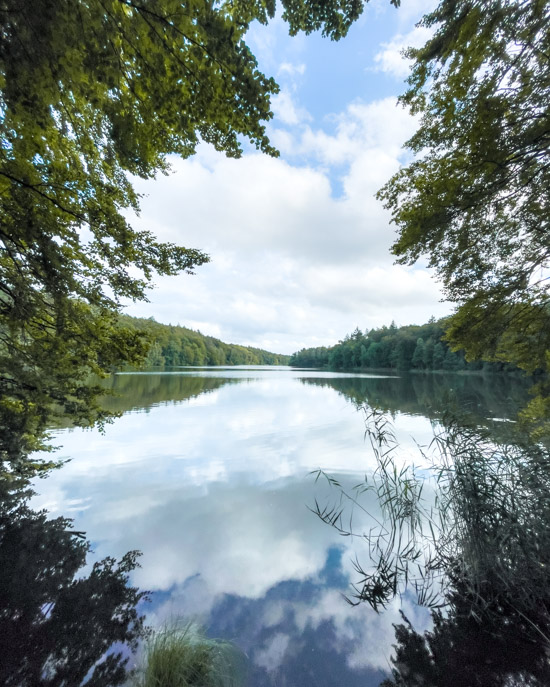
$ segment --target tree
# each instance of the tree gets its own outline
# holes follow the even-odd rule
[[[412,359],[412,366],[415,368],[423,369],[425,365],[426,351],[426,347],[423,339],[419,337],[417,340]]]
[[[440,341],[435,344],[433,348],[433,354],[432,361],[433,369],[437,370],[443,368],[443,364],[445,357],[445,348]]]
[[[424,347],[423,357],[422,361],[423,365],[426,369],[433,369],[434,343],[432,339],[428,339]]]
[[[360,365],[364,367],[368,365],[368,350],[363,343],[362,345],[361,343],[360,352]]]
[[[414,61],[407,91],[400,100],[421,118],[420,127],[406,145],[417,157],[393,177],[379,193],[400,231],[393,248],[400,262],[412,264],[424,253],[443,281],[448,298],[459,305],[446,334],[455,349],[464,348],[468,357],[510,361],[526,370],[548,369],[550,342],[550,298],[547,275],[550,258],[549,198],[550,176],[549,152],[550,138],[550,29],[546,1],[500,0],[442,0],[437,8],[422,19],[422,25],[435,29],[433,35],[422,48],[407,51]]]
[[[115,366],[142,362],[147,348],[147,336],[119,325],[118,316],[122,299],[144,299],[153,275],[189,272],[209,259],[202,251],[160,242],[149,232],[132,229],[124,212],[139,209],[130,175],[150,178],[169,171],[168,155],[190,156],[201,139],[232,157],[240,156],[243,137],[266,154],[277,155],[267,138],[264,123],[271,117],[270,96],[279,90],[274,80],[261,74],[244,38],[252,20],[265,23],[275,14],[275,2],[212,3],[174,0],[35,0],[0,1],[0,243],[0,460],[18,464],[30,451],[43,447],[44,430],[60,415],[69,414],[76,425],[90,425],[108,418],[96,400],[102,388],[89,384],[90,374],[103,375]],[[332,39],[342,38],[363,9],[363,0],[325,3],[283,0],[284,16],[292,32],[320,30]]]

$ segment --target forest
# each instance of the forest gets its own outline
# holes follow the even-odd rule
[[[396,327],[395,323],[363,332],[358,328],[332,347],[320,347],[304,349],[293,354],[290,358],[290,365],[297,367],[327,368],[333,370],[378,369],[457,372],[462,371],[490,373],[499,372],[511,372],[520,373],[517,367],[509,363],[485,361],[480,359],[466,361],[463,351],[453,351],[444,337],[445,329],[445,320],[436,321],[433,317],[427,324]]]
[[[167,325],[156,322],[153,318],[146,319],[121,316],[121,325],[130,330],[145,334],[149,343],[143,365],[150,367],[237,365],[284,365],[288,363],[289,356],[273,353],[254,347],[223,343],[218,339],[178,325]]]

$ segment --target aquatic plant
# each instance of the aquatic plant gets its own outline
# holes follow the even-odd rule
[[[408,590],[415,591],[419,603],[433,609],[457,605],[452,596],[459,588],[462,601],[461,612],[490,626],[511,621],[527,640],[550,647],[550,585],[547,578],[550,565],[550,449],[544,444],[510,430],[501,429],[498,439],[488,429],[469,425],[466,418],[448,414],[434,428],[434,437],[429,447],[418,447],[426,468],[416,469],[410,460],[397,460],[397,443],[391,423],[383,412],[366,408],[366,431],[377,461],[377,469],[352,490],[347,490],[335,479],[319,470],[317,478],[324,477],[338,497],[324,506],[315,501],[313,512],[343,535],[362,538],[370,566],[356,559],[355,565],[359,578],[349,601],[354,604],[366,602],[377,611]],[[364,492],[373,492],[381,511],[366,530],[355,528],[354,514],[360,511],[369,515],[363,496]],[[426,493],[426,484],[431,484],[430,495]]]
[[[183,624],[172,624],[153,632],[145,644],[141,667],[136,672],[134,679],[134,687],[239,687],[244,684],[246,669],[244,654],[231,642],[208,638],[202,628],[192,621]]]

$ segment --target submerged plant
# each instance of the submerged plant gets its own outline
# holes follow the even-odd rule
[[[181,626],[167,626],[153,633],[146,643],[144,649],[143,664],[137,671],[134,681],[135,687],[239,687],[243,685],[246,672],[245,658],[242,652],[231,642],[207,638],[203,629],[191,621]]]

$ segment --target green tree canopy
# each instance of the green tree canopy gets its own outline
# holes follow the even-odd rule
[[[144,299],[153,275],[189,272],[209,259],[202,251],[159,242],[151,232],[131,228],[126,211],[138,209],[138,197],[132,186],[131,175],[147,178],[169,171],[168,155],[191,156],[201,140],[232,157],[240,156],[244,139],[266,154],[278,155],[266,137],[265,122],[271,118],[270,97],[279,90],[274,80],[261,73],[244,37],[252,21],[266,22],[275,14],[275,3],[252,0],[208,3],[201,0],[9,0],[0,0],[0,350],[0,460],[15,460],[42,445],[43,432],[56,415],[70,414],[75,424],[87,425],[106,418],[96,401],[99,388],[88,386],[89,373],[103,374],[113,366],[142,360],[147,348],[144,335],[117,325],[121,299]],[[339,39],[363,10],[363,0],[345,0],[319,4],[310,0],[283,0],[283,13],[291,32],[320,30],[330,38]]]
[[[460,306],[447,334],[455,346],[464,348],[470,358],[478,356],[510,361],[528,370],[547,367],[549,302],[548,271],[550,256],[549,198],[550,176],[549,153],[550,135],[550,23],[545,0],[442,0],[434,11],[423,18],[422,25],[435,29],[433,35],[422,48],[408,51],[414,62],[407,91],[400,101],[421,117],[419,129],[406,145],[417,157],[390,180],[379,195],[391,211],[400,233],[392,249],[402,263],[412,263],[425,254],[443,281],[448,298]],[[518,345],[527,328],[530,341],[528,348]]]

